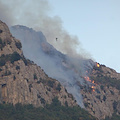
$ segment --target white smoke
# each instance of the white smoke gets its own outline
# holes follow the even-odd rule
[[[81,57],[86,57],[91,56],[86,52],[84,51],[77,37],[78,36],[72,36],[66,31],[62,25],[62,21],[58,16],[50,17],[49,15],[52,8],[51,9],[50,5],[47,0],[9,0],[0,0],[0,19],[7,23],[9,26],[17,24],[22,25],[28,26],[40,31],[42,31],[46,37],[47,41],[51,44],[58,50],[66,54],[74,56],[78,56],[81,55]],[[57,42],[56,39],[56,38],[58,38]],[[82,53],[84,54],[81,54]]]
[[[35,32],[31,29],[32,34],[26,31],[18,31],[20,32],[14,31],[14,36],[21,40],[23,48],[24,55],[31,60],[32,60],[44,69],[45,71],[49,76],[54,78],[58,80],[67,88],[68,92],[72,93],[75,98],[80,106],[84,107],[82,100],[82,98],[80,92],[80,87],[76,84],[78,83],[82,84],[83,82],[81,75],[83,75],[86,69],[84,65],[84,63],[86,59],[85,58],[89,56],[83,49],[77,37],[69,35],[69,33],[64,29],[62,25],[62,21],[58,16],[50,17],[49,14],[51,10],[50,6],[47,0],[0,0],[0,19],[4,22],[6,22],[9,26],[16,25],[16,24],[28,26],[38,31],[42,31],[45,36],[47,41],[55,47],[55,48],[63,53],[68,55],[66,59],[66,60],[60,57],[61,55],[58,51],[56,54],[56,50],[51,54],[55,54],[54,57],[46,54],[42,52],[40,44],[43,39],[45,40],[41,32]],[[63,64],[68,65],[69,69],[66,69]],[[24,33],[27,37],[23,36]],[[56,38],[58,38],[57,40],[56,42]],[[25,40],[30,40],[28,41]]]
[[[57,51],[54,47],[47,43],[47,42],[44,36],[41,32],[37,32],[32,29],[22,26],[14,26],[10,28],[10,29],[12,33],[16,38],[21,40],[23,48],[23,52],[25,56],[36,63],[44,69],[45,73],[47,73],[49,77],[51,77],[60,81],[63,86],[68,90],[68,92],[72,94],[77,101],[78,104],[82,107],[84,107],[81,94],[80,93],[80,86],[78,85],[84,85],[84,79],[81,77],[85,76],[85,71],[92,68],[93,64],[90,60],[85,59],[81,57],[70,57],[61,53],[62,52]]]

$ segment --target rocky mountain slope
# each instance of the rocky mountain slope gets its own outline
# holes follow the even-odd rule
[[[95,64],[92,60],[86,59],[80,56],[73,57],[62,53],[61,52],[56,50],[53,46],[48,43],[45,37],[42,32],[36,31],[31,28],[19,25],[17,25],[12,27],[11,26],[10,30],[13,35],[14,36],[18,39],[20,39],[23,46],[23,51],[26,57],[33,61],[43,69],[48,75],[49,76],[58,80],[67,90],[67,91],[73,95],[79,105],[84,108],[84,107],[81,94],[80,93],[80,87],[77,83],[81,84],[85,84],[85,82],[82,76],[85,76],[86,72],[85,74],[86,69],[88,71],[92,69],[94,64]],[[55,40],[57,43],[56,39]]]
[[[7,28],[6,24],[1,21],[0,22],[0,103],[4,103],[2,102],[15,104],[17,103],[28,104],[32,104],[35,106],[43,106],[51,103],[53,98],[58,97],[59,100],[62,104],[63,105],[67,104],[68,106],[72,106],[76,105],[76,103],[73,98],[71,94],[68,94],[66,90],[58,81],[47,76],[43,70],[35,64],[29,60],[27,60],[24,56],[22,51],[21,48],[22,47],[20,41],[14,38],[9,31],[8,26]]]
[[[90,113],[100,119],[104,119],[108,116],[110,117],[114,114],[120,115],[120,74],[118,73],[114,70],[105,66],[106,65],[101,65],[97,63],[96,64],[93,69],[89,75],[90,76],[85,79],[88,80],[89,80],[92,85],[89,84],[87,87],[85,86],[82,88],[81,93],[83,95],[83,99],[85,107],[89,112]]]
[[[100,119],[105,119],[106,117],[110,117],[114,114],[120,115],[120,74],[113,70],[103,65],[101,65],[90,60],[82,58],[73,58],[69,56],[63,54],[58,51],[51,45],[46,41],[45,37],[41,32],[37,32],[32,29],[22,26],[16,25],[18,26],[14,26],[10,29],[12,33],[16,38],[20,39],[23,45],[23,50],[25,54],[25,56],[31,60],[32,60],[43,68],[47,74],[51,77],[59,80],[62,85],[67,89],[69,93],[73,93],[72,94],[77,101],[77,102],[81,107],[85,107],[86,110],[94,116],[95,116]],[[35,49],[31,49],[31,47],[33,48]],[[50,69],[48,68],[52,68],[52,70]]]

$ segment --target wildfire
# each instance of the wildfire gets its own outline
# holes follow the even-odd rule
[[[96,88],[96,84],[97,85],[94,80],[91,80],[87,75],[86,73],[86,76],[83,77],[85,81],[86,80],[88,83],[88,85],[92,90],[94,92]],[[100,67],[100,64],[96,62],[96,67]],[[88,73],[88,71],[85,72]]]
[[[95,65],[98,67],[100,67],[100,64],[98,63]]]
[[[97,87],[93,85],[91,88],[94,89]]]
[[[95,86],[93,86],[91,87],[93,92],[95,91]]]
[[[91,87],[93,92],[95,91],[95,86],[93,86]]]
[[[84,77],[85,80],[91,82],[90,78],[87,76],[88,77]]]
[[[95,83],[93,79],[92,83],[94,84]]]
[[[93,79],[93,81],[91,80],[90,79],[87,75],[85,78],[84,76],[84,79],[92,84],[92,86],[91,86],[93,93],[95,90],[95,85],[97,85]]]

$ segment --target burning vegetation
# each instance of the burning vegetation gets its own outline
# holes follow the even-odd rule
[[[91,80],[88,76],[83,78],[88,82],[89,86],[92,90],[94,92],[95,91],[95,87],[97,84],[93,81],[95,80]]]
[[[100,64],[98,63],[96,63],[96,67],[100,67]]]
[[[84,77],[83,77],[85,81],[87,81],[89,85],[89,86],[92,90],[94,93],[97,83],[96,85],[95,81],[90,79],[90,77],[86,76]],[[100,67],[100,64],[98,63],[96,63],[95,67],[98,68]],[[85,72],[88,73],[88,71]]]

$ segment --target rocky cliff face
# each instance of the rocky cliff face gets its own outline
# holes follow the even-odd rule
[[[26,26],[16,25],[16,26],[12,26],[10,29],[12,34],[22,42],[23,47],[23,51],[26,57],[33,61],[44,69],[44,70],[48,75],[49,76],[55,79],[59,80],[59,81],[67,90],[67,91],[73,95],[77,102],[81,107],[84,107],[81,94],[80,93],[80,86],[76,83],[83,84],[84,84],[84,80],[82,76],[86,75],[85,71],[92,68],[94,64],[95,63],[91,60],[85,59],[80,56],[78,57],[73,56],[69,56],[58,51],[51,45],[48,43],[45,37],[42,33],[43,32],[33,30],[32,28],[24,27]],[[56,41],[56,39],[53,40],[55,40],[57,44],[59,44],[60,43]],[[30,48],[32,47],[33,49]]]
[[[67,105],[72,106],[76,105],[76,104],[72,96],[73,95],[68,94],[64,87],[56,80],[51,78],[46,75],[42,69],[35,64],[29,60],[26,59],[23,54],[21,48],[22,47],[20,41],[14,38],[9,31],[8,26],[7,28],[6,24],[1,21],[0,22],[0,103],[4,103],[3,102],[7,103],[11,103],[15,104],[17,103],[28,104],[32,104],[35,106],[44,106],[45,104],[49,104],[51,103],[53,98],[56,97],[61,101],[62,105],[69,104]]]
[[[103,65],[96,64],[96,65],[90,74],[90,78],[87,79],[89,79],[91,84],[89,84],[86,88],[85,85],[81,91],[82,95],[83,95],[83,99],[85,107],[89,112],[90,113],[100,119],[104,119],[108,116],[111,117],[113,113],[120,115],[120,74],[118,73],[114,70],[107,67]]]
[[[72,93],[77,102],[81,107],[85,107],[86,110],[94,116],[95,116],[100,119],[103,119],[108,116],[111,117],[113,113],[120,114],[120,74],[113,70],[103,65],[98,64],[90,60],[85,59],[81,58],[71,58],[68,56],[63,54],[58,51],[51,45],[46,41],[45,37],[41,32],[37,32],[32,29],[22,26],[16,25],[18,26],[13,26],[11,29],[12,34],[19,39],[20,39],[23,44],[23,50],[25,54],[26,57],[34,61],[44,69],[47,74],[53,78],[58,79],[65,88],[71,93]],[[31,47],[33,48],[35,49],[31,49]]]

